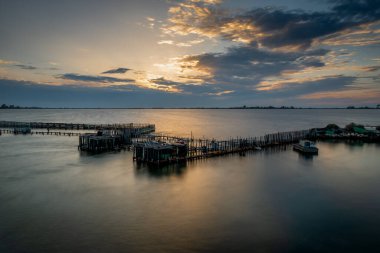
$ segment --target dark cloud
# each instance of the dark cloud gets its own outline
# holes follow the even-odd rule
[[[222,9],[218,5],[214,6],[206,5],[200,1],[193,1],[180,5],[171,12],[170,24],[165,29],[172,32],[184,35],[193,33],[210,37],[220,36],[228,40],[248,42],[257,42],[268,48],[281,48],[286,47],[294,49],[305,49],[310,47],[314,41],[323,39],[324,36],[333,35],[348,29],[375,22],[380,20],[380,1],[376,0],[331,0],[331,10],[323,12],[308,12],[300,10],[292,11],[276,8],[257,8],[246,12],[234,13],[228,10]]]
[[[330,2],[334,4],[333,11],[343,17],[344,16],[355,17],[360,20],[367,22],[371,22],[380,19],[380,1],[376,0],[330,0]]]
[[[17,65],[13,65],[15,66],[25,70],[34,70],[38,68],[30,65],[19,64],[15,64]]]
[[[371,72],[375,72],[380,70],[380,66],[369,66],[361,68],[364,70],[362,71]]]
[[[206,100],[201,96],[185,94],[169,93],[162,91],[142,88],[134,86],[130,87],[126,86],[98,87],[78,86],[69,85],[53,86],[21,81],[0,79],[0,102],[8,104],[14,104],[22,106],[56,107],[93,108],[142,107],[142,108],[159,107],[185,107],[208,106],[213,106],[222,105],[216,100],[210,99]]]
[[[268,91],[246,90],[240,89],[232,91],[222,86],[212,84],[200,85],[181,85],[186,93],[169,93],[157,90],[145,89],[140,87],[124,85],[118,85],[103,87],[76,86],[70,85],[52,86],[23,81],[0,79],[0,99],[3,103],[24,106],[57,107],[93,107],[97,108],[102,107],[106,108],[123,107],[176,107],[217,106],[221,107],[226,106],[235,106],[244,104],[249,105],[273,105],[277,106],[286,105],[300,105],[305,106],[309,103],[318,103],[318,99],[310,101],[301,97],[305,95],[321,92],[340,91],[352,89],[352,84],[355,80],[355,77],[331,76],[323,80],[301,83],[286,83],[282,89]],[[351,104],[353,100],[347,99],[344,104]],[[366,103],[367,100],[361,100],[361,103]]]
[[[317,12],[287,11],[275,9],[258,9],[248,12],[244,17],[250,19],[254,25],[258,26],[263,33],[271,35],[264,38],[261,41],[264,45],[272,48],[284,46],[297,46],[301,48],[308,48],[312,43],[314,39],[339,32],[349,28],[357,27],[357,26],[374,22],[380,20],[380,1],[374,0],[335,0],[331,1],[334,5],[331,11],[327,12]]]
[[[111,77],[99,76],[86,75],[82,75],[71,73],[65,73],[67,74],[57,75],[56,78],[75,81],[89,82],[108,83],[131,82],[133,82],[136,80],[130,79],[123,79]]]
[[[174,87],[179,90],[182,92],[180,93],[188,94],[192,94],[202,96],[212,95],[216,94],[219,95],[228,94],[232,92],[229,87],[230,86],[221,84],[217,85],[208,83],[197,84],[186,82],[178,82],[169,80],[162,77],[160,78],[148,80],[152,83],[154,83],[163,88],[166,87]]]
[[[229,48],[226,53],[207,53],[199,55],[190,56],[183,58],[183,68],[188,68],[208,72],[214,76],[214,82],[220,84],[245,85],[254,86],[264,78],[270,76],[278,76],[284,71],[292,71],[301,70],[307,67],[323,67],[325,64],[321,58],[330,52],[324,49],[311,50],[300,52],[278,52],[262,50],[258,48],[255,44],[245,46]],[[189,65],[188,62],[196,62],[196,65]]]
[[[121,74],[125,73],[131,69],[128,68],[115,68],[117,69],[113,69],[102,72],[101,74]]]
[[[179,86],[184,84],[180,82],[177,82],[165,79],[164,77],[160,77],[162,78],[150,79],[149,82],[154,83],[158,85],[165,86]]]
[[[226,85],[219,85],[204,83],[206,84],[199,85],[189,84],[180,86],[181,90],[185,93],[190,94],[196,94],[200,96],[215,96],[213,95],[221,96],[221,95],[225,96],[235,92],[235,90],[232,90],[230,86]]]
[[[287,46],[296,47],[303,49],[310,47],[314,39],[340,31],[355,25],[361,24],[360,22],[354,23],[351,21],[344,21],[339,17],[331,13],[288,13],[281,10],[262,9],[260,10],[255,10],[249,13],[253,23],[258,26],[263,33],[270,35],[260,39],[260,42],[267,47],[274,48]],[[256,20],[259,20],[258,24],[256,24]]]
[[[286,83],[279,89],[271,90],[263,92],[269,97],[276,98],[276,97],[281,98],[287,97],[288,98],[309,94],[320,92],[327,92],[343,90],[349,87],[357,79],[354,77],[350,77],[339,75],[335,76],[326,76],[324,80],[309,81],[301,83],[294,82],[292,83]]]

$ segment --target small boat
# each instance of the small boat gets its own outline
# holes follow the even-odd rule
[[[304,153],[309,154],[318,154],[318,148],[316,147],[314,142],[307,140],[301,140],[298,144],[294,144],[293,147],[294,150]]]

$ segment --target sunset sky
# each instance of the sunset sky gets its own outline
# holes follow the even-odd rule
[[[64,0],[0,0],[0,103],[13,104],[25,106],[60,107],[147,107],[248,106],[285,105],[321,107],[380,104],[380,0],[374,0],[204,0]]]

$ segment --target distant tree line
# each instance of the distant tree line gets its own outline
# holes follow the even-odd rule
[[[119,107],[115,108],[84,108],[87,109],[380,109],[380,104],[377,104],[377,105],[373,107],[365,106],[358,107],[352,106],[347,106],[346,108],[338,107],[321,108],[313,107],[305,107],[283,106],[246,106],[246,105],[234,107],[162,107],[140,108],[139,107],[133,108],[123,108]],[[1,109],[42,109],[42,107],[27,107],[12,105],[2,104],[0,108]],[[51,109],[85,109],[83,108],[74,108],[66,107],[62,108],[48,108]],[[47,106],[46,109],[48,109]]]
[[[1,109],[38,109],[41,107],[25,107],[13,105],[10,105],[2,104],[0,108]]]
[[[272,106],[249,106],[243,105],[245,106],[235,107],[231,107],[228,109],[301,109],[306,107],[297,107],[299,108],[292,106],[278,106],[280,107]]]
[[[380,104],[377,104],[376,107],[370,107],[366,106],[358,107],[352,106],[348,106],[347,109],[372,109],[377,108],[375,109],[380,109]]]
[[[231,107],[227,109],[345,109],[341,107],[317,108],[319,107],[303,107],[285,106],[248,106],[244,105],[244,106],[235,107]],[[346,109],[380,109],[380,104],[375,105],[377,106],[371,107],[367,106],[363,106],[359,107],[351,106],[346,107]]]

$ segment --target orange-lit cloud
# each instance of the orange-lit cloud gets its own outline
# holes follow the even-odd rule
[[[299,96],[299,98],[304,99],[311,99],[315,100],[322,99],[344,99],[342,98],[358,100],[376,99],[380,99],[380,90],[372,89],[364,89],[360,90],[356,89],[351,89],[347,90],[335,91],[320,92]]]
[[[319,76],[317,77],[303,77],[275,80],[271,80],[269,79],[261,82],[257,85],[256,90],[262,91],[266,91],[282,89],[285,86],[290,84],[301,85],[304,83],[314,82],[332,78],[339,77],[341,76]]]
[[[196,40],[192,40],[184,42],[176,42],[172,40],[161,40],[157,42],[157,44],[162,45],[173,45],[179,47],[190,47],[194,45],[199,44],[205,41],[202,39],[198,39]]]
[[[208,93],[208,95],[219,96],[220,96],[224,95],[229,94],[236,92],[232,90],[224,90],[226,91],[222,91],[213,93]]]
[[[174,44],[174,41],[170,40],[163,40],[156,42],[160,45],[166,44],[170,45]]]
[[[20,64],[16,61],[12,61],[0,59],[0,65],[5,65]]]
[[[337,33],[330,36],[326,36],[325,38],[321,38],[320,40],[316,42],[326,45],[333,46],[343,46],[347,45],[352,46],[366,46],[380,43],[380,29],[377,27],[380,25],[379,21],[374,23],[364,25],[353,28],[347,29],[343,31]]]

